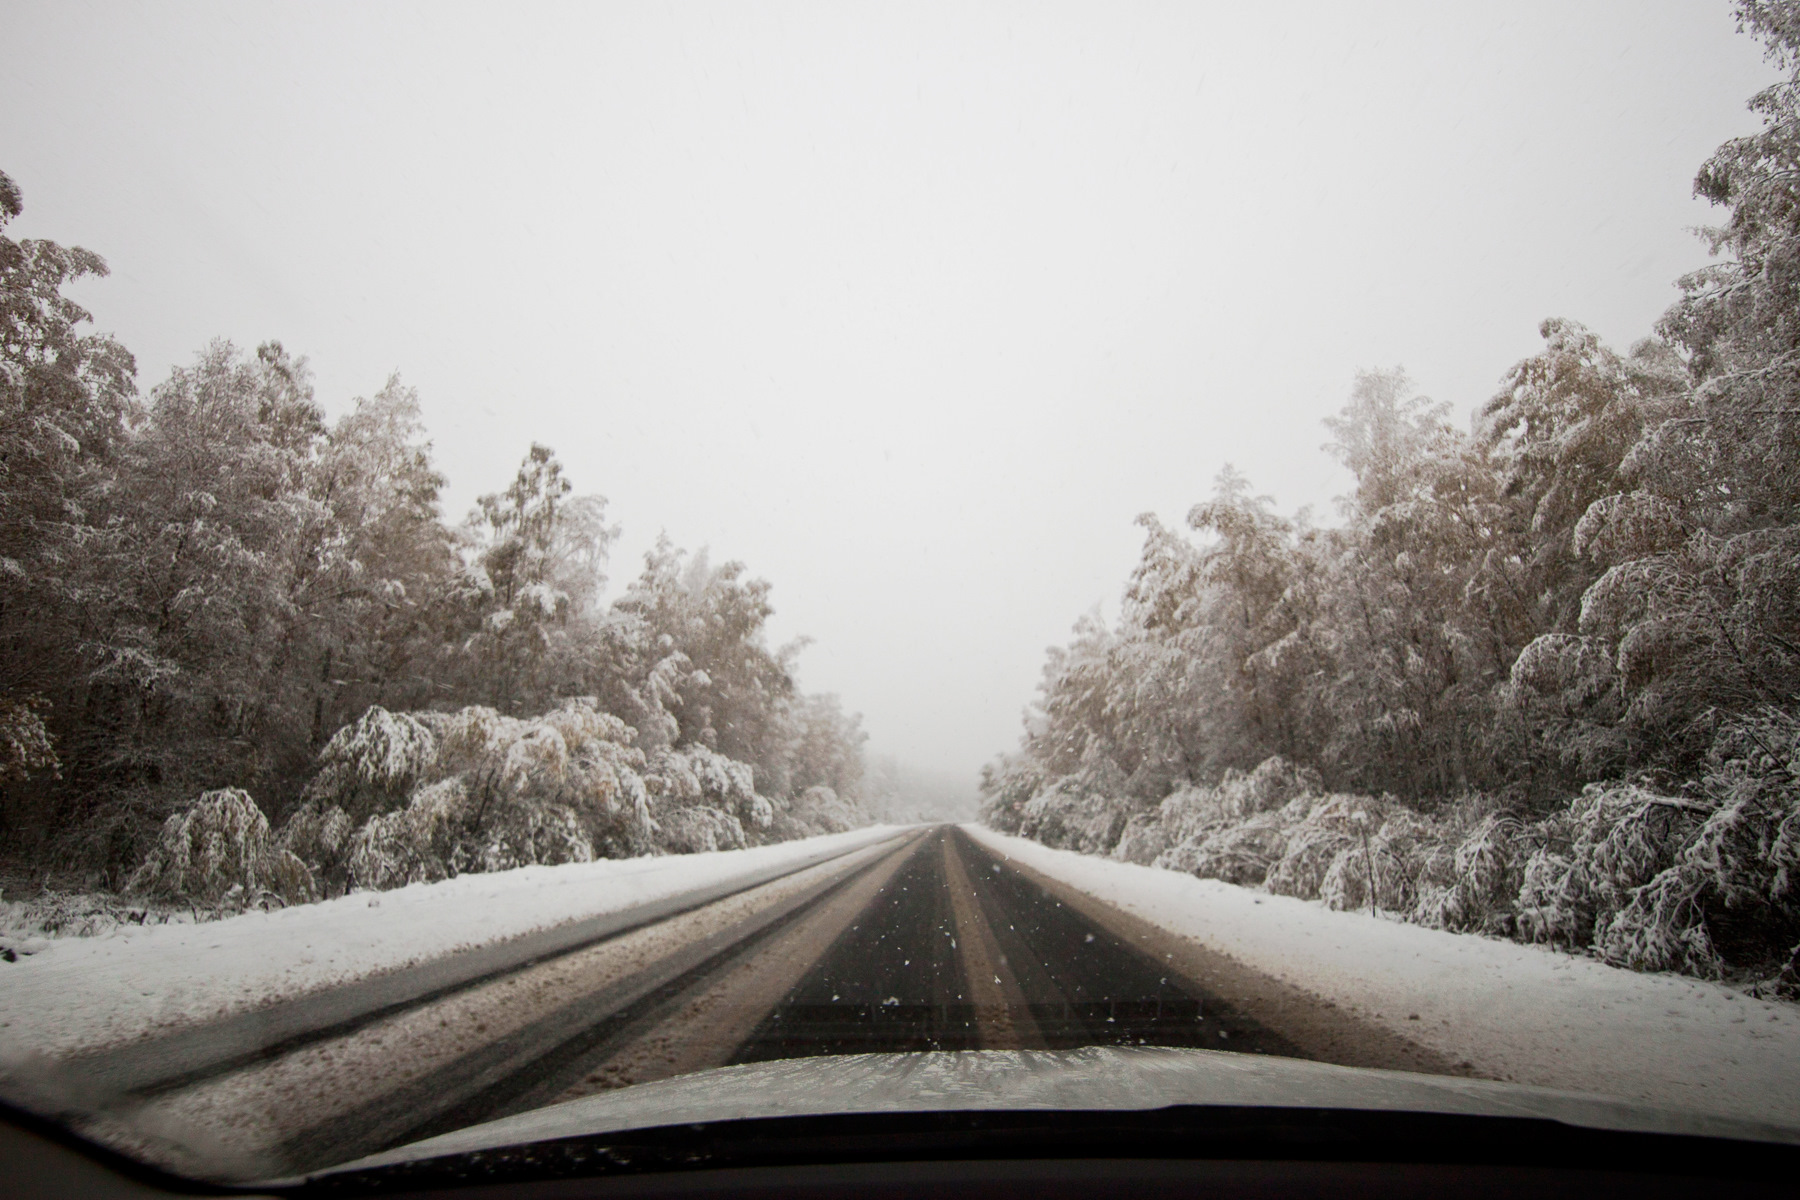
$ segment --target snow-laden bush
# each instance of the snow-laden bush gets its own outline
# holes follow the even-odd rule
[[[1523,882],[1524,855],[1521,839],[1524,827],[1518,819],[1502,814],[1483,813],[1450,851],[1447,872],[1441,849],[1427,860],[1426,871],[1412,917],[1423,925],[1460,931],[1473,931],[1506,936],[1514,932],[1519,891]]]
[[[348,885],[375,891],[447,878],[474,864],[461,842],[469,817],[468,788],[463,777],[451,777],[418,789],[404,807],[375,815],[351,835],[344,850]]]
[[[1315,797],[1321,786],[1317,774],[1297,767],[1275,755],[1248,772],[1229,769],[1216,787],[1184,784],[1168,794],[1157,809],[1155,833],[1145,820],[1129,830],[1131,861],[1142,861],[1244,885],[1261,885],[1286,854],[1291,828],[1307,814],[1307,797]]]
[[[1264,882],[1271,867],[1282,855],[1288,837],[1280,812],[1262,812],[1196,839],[1189,840],[1171,848],[1157,858],[1156,865],[1245,886],[1257,886]]]
[[[522,803],[504,807],[499,818],[477,825],[478,836],[462,839],[451,854],[455,872],[485,872],[507,870],[522,866],[586,862],[605,856],[597,854],[588,823],[574,810],[561,804]],[[415,801],[425,801],[427,792],[416,794]]]
[[[1160,813],[1139,813],[1130,818],[1112,852],[1112,857],[1120,861],[1150,865],[1169,848],[1169,840]]]
[[[1232,819],[1235,815],[1225,804],[1217,789],[1184,784],[1171,792],[1161,803],[1158,810],[1158,818],[1170,848],[1186,843],[1197,843]]]
[[[328,741],[301,803],[276,835],[249,795],[234,788],[211,793],[170,820],[131,884],[141,894],[204,899],[211,903],[270,894],[291,900],[336,895],[352,888],[383,889],[477,872],[643,854],[744,847],[752,841],[847,830],[867,817],[829,788],[814,788],[798,797],[777,828],[775,805],[755,790],[753,768],[700,745],[658,749],[650,761],[635,745],[634,728],[581,697],[536,717],[516,719],[479,705],[452,712],[394,713],[374,706]]]
[[[1021,815],[1020,832],[1052,846],[1097,854],[1109,853],[1116,844],[1132,813],[1132,806],[1116,793],[1095,788],[1086,778],[1071,778],[1039,791],[1025,805]]]
[[[447,714],[418,714],[439,740],[439,754],[421,781],[434,782],[453,777],[465,778],[481,822],[504,821],[511,815],[530,825],[534,818],[511,810],[547,805],[570,809],[586,824],[596,845],[620,852],[641,852],[648,847],[649,812],[642,753],[635,748],[632,728],[586,699],[575,699],[537,718],[510,718],[478,705]]]
[[[1542,823],[1543,844],[1526,862],[1517,906],[1522,937],[1578,949],[1597,943],[1634,894],[1672,864],[1677,848],[1691,836],[1706,807],[1684,798],[1662,795],[1635,784],[1590,785],[1561,818]]]
[[[1405,808],[1390,805],[1385,814],[1377,815],[1370,804],[1352,811],[1351,821],[1362,828],[1380,822],[1365,839],[1359,834],[1354,845],[1340,849],[1320,884],[1318,897],[1333,909],[1350,910],[1371,907],[1381,911],[1410,914],[1418,898],[1418,885],[1428,858],[1442,843],[1431,821]]]
[[[1566,810],[1529,824],[1473,796],[1430,816],[1386,798],[1318,794],[1318,777],[1273,758],[1249,773],[1229,772],[1217,787],[1181,785],[1152,813],[1135,813],[1085,791],[1072,776],[1040,788],[1022,808],[1021,832],[1045,842],[1325,903],[1336,910],[1373,909],[1430,926],[1541,941],[1594,952],[1619,965],[1717,975],[1733,967],[1800,977],[1793,964],[1800,920],[1800,722],[1780,712],[1726,725],[1697,796],[1668,796],[1635,784],[1592,785]]]
[[[1023,808],[1022,832],[1048,842],[1355,910],[1369,908],[1425,925],[1550,943],[1636,969],[1762,978],[1771,993],[1800,996],[1800,717],[1769,709],[1721,723],[1704,775],[1678,796],[1633,783],[1592,784],[1565,809],[1530,823],[1475,795],[1428,815],[1385,797],[1317,794],[1316,778],[1273,759],[1249,773],[1229,773],[1218,787],[1178,786],[1153,813],[1132,814],[1083,790],[1072,777],[1042,787]],[[1105,824],[1123,821],[1108,852]]]
[[[311,898],[313,887],[310,871],[295,855],[271,843],[269,821],[248,793],[235,787],[206,792],[191,806],[170,816],[164,823],[154,845],[127,885],[128,893],[194,899],[217,905],[242,907],[270,896],[288,901]]]
[[[759,840],[784,840],[811,832],[792,820],[778,822],[774,804],[755,790],[753,768],[699,744],[654,752],[644,770],[650,836],[655,848],[676,854],[743,847]]]
[[[349,857],[355,823],[345,810],[335,805],[322,806],[309,800],[293,813],[276,836],[275,843],[278,848],[293,855],[308,867],[313,879],[315,890],[325,895],[340,894],[348,885]]]
[[[1592,936],[1592,912],[1581,903],[1586,891],[1572,884],[1576,883],[1570,851],[1573,843],[1575,823],[1568,812],[1548,817],[1530,827],[1531,837],[1520,872],[1520,884],[1515,906],[1514,936],[1521,941],[1543,943],[1571,949],[1587,946]]]
[[[1267,874],[1265,882],[1269,892],[1307,899],[1318,899],[1327,877],[1342,855],[1361,848],[1360,826],[1354,815],[1373,807],[1370,798],[1335,794],[1309,802],[1305,799],[1292,802],[1285,846]]]
[[[1689,862],[1681,861],[1658,873],[1650,882],[1634,890],[1629,901],[1597,929],[1596,947],[1601,956],[1614,964],[1645,970],[1675,969],[1704,977],[1717,977],[1725,964],[1712,939],[1705,904],[1708,879]]]
[[[641,854],[652,850],[650,800],[643,775],[643,755],[634,747],[631,727],[585,700],[575,700],[541,717],[525,720],[494,716],[491,710],[466,710],[445,724],[443,736],[451,753],[449,762],[467,782],[473,808],[466,825],[470,831],[458,869],[494,870],[514,866]]]
[[[1800,937],[1800,900],[1795,873],[1800,864],[1800,719],[1774,709],[1729,723],[1718,734],[1696,799],[1664,798],[1664,804],[1681,806],[1680,836],[1652,878],[1631,890],[1625,902],[1598,922],[1596,943],[1601,954],[1611,962],[1642,969],[1673,969],[1713,977],[1735,967],[1766,974],[1792,965]],[[1634,860],[1637,874],[1646,868]]]
[[[817,785],[805,790],[793,810],[801,820],[821,833],[847,832],[868,823],[870,818],[862,806],[827,786]]]
[[[775,816],[772,831],[783,840],[843,832],[867,824],[870,818],[859,805],[827,786],[817,785],[807,789],[792,803]]]
[[[662,815],[658,823],[657,839],[662,848],[675,853],[694,853],[743,848],[746,844],[744,830],[737,818],[715,807],[697,805],[692,807],[674,809]]]
[[[480,705],[448,713],[393,714],[374,707],[329,742],[320,774],[307,789],[307,800],[284,827],[277,842],[307,863],[324,891],[335,892],[349,887],[384,888],[451,877],[461,873],[646,853],[656,849],[643,756],[633,745],[632,728],[580,698],[536,718],[512,718]]]
[[[646,770],[645,779],[650,798],[650,809],[658,845],[676,852],[685,852],[704,828],[704,840],[727,839],[712,849],[747,845],[747,830],[768,830],[774,819],[774,807],[768,799],[755,791],[753,769],[699,744],[657,753]],[[692,817],[675,814],[709,809],[714,816]]]
[[[1026,805],[1044,783],[1044,771],[1035,759],[1021,755],[1005,755],[995,762],[984,766],[981,773],[981,789],[985,798],[979,810],[979,819],[989,827],[1003,833],[1020,834]]]
[[[307,787],[307,800],[327,798],[358,822],[400,804],[437,758],[437,742],[429,726],[417,717],[371,705],[356,721],[337,731],[320,753],[320,770]]]
[[[1281,756],[1270,756],[1248,773],[1228,768],[1217,788],[1217,803],[1227,816],[1244,818],[1281,808],[1297,797],[1322,791],[1322,782],[1316,771],[1296,766]]]

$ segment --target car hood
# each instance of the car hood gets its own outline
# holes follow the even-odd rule
[[[359,1169],[566,1138],[698,1123],[777,1117],[960,1110],[1149,1110],[1178,1105],[1340,1109],[1539,1118],[1597,1129],[1692,1135],[1800,1144],[1800,1126],[1756,1122],[1699,1112],[1671,1110],[1617,1099],[1472,1079],[1359,1068],[1209,1050],[1153,1047],[1090,1047],[1064,1051],[962,1051],[810,1057],[731,1066],[614,1090],[466,1128],[356,1161],[335,1170]]]

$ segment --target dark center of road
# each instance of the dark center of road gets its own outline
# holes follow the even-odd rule
[[[1167,967],[1065,906],[1024,875],[985,851],[960,830],[944,829],[928,840],[737,1051],[734,1062],[826,1054],[991,1048],[1062,1048],[1098,1044],[1190,1046],[1305,1057],[1300,1049],[1218,999],[1171,975]]]

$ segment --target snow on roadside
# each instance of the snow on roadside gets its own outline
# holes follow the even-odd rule
[[[1179,872],[1097,858],[967,824],[963,828],[987,848],[1327,1000],[1498,1079],[1781,1123],[1800,1123],[1800,1005],[1756,1000],[1731,987],[1675,975],[1637,973],[1542,947],[1432,929],[1358,913],[1330,911],[1319,902],[1273,895]]]
[[[742,850],[522,868],[378,892],[357,892],[337,899],[199,924],[124,926],[97,936],[48,939],[47,946],[13,963],[0,962],[0,1057],[23,1054],[57,1056],[138,1039],[147,1034],[218,1017],[570,922],[661,899],[834,849],[846,852],[896,834],[897,826],[879,826]]]

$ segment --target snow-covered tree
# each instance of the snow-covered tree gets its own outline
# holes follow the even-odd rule
[[[468,686],[500,711],[514,713],[538,710],[555,699],[567,681],[581,678],[599,648],[595,602],[603,582],[606,552],[617,531],[605,524],[605,500],[598,496],[578,497],[551,449],[534,442],[509,489],[482,497],[468,527],[470,554],[461,591],[470,625],[464,649],[469,665]]]
[[[80,648],[96,635],[87,619],[89,564],[135,390],[133,357],[111,337],[86,330],[91,315],[64,293],[72,283],[108,273],[99,255],[39,239],[13,240],[4,230],[24,210],[21,189],[0,171],[0,825],[13,827],[13,838],[47,829],[58,817],[54,782],[79,730],[80,708],[70,704],[69,680],[81,675]]]
[[[136,400],[131,357],[112,339],[83,330],[89,315],[65,296],[67,285],[106,270],[90,252],[0,236],[0,820],[7,854],[99,872],[121,886],[150,855],[166,865],[141,876],[165,891],[201,877],[173,867],[172,818],[203,829],[226,809],[193,796],[255,796],[281,829],[271,844],[309,865],[317,891],[512,864],[755,842],[856,818],[861,731],[827,699],[803,697],[791,678],[796,647],[767,647],[768,585],[734,562],[718,566],[660,541],[638,579],[610,606],[603,599],[607,553],[616,536],[602,497],[578,494],[551,450],[533,443],[509,488],[484,496],[462,529],[446,528],[418,396],[395,377],[328,424],[305,362],[271,340],[250,355],[217,341]],[[0,232],[22,211],[19,188],[0,174]]]

